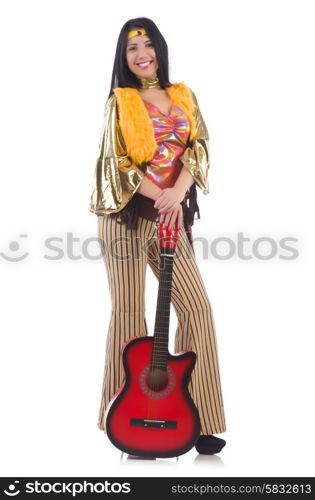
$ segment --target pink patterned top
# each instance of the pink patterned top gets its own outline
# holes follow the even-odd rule
[[[154,158],[147,163],[146,174],[148,178],[162,189],[169,187],[173,187],[182,168],[182,163],[179,158],[184,153],[189,135],[190,129],[190,125],[186,116],[180,107],[172,102],[169,114],[165,114],[155,105],[143,99],[153,124],[155,139],[158,146]]]

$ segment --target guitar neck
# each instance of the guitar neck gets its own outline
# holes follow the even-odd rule
[[[152,368],[159,369],[166,369],[166,363],[169,352],[168,351],[169,334],[170,312],[171,296],[172,274],[174,253],[174,249],[167,248],[167,254],[163,248],[160,254],[160,273],[158,293],[156,313],[154,332],[153,350],[152,357]]]

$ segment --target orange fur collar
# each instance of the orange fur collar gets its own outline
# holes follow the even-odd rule
[[[154,157],[157,147],[154,135],[154,128],[146,107],[142,99],[138,90],[133,88],[124,88],[118,87],[113,90],[117,98],[121,131],[125,142],[128,156],[132,158],[135,163],[140,163],[148,161]],[[190,133],[189,140],[195,139],[196,135],[195,111],[196,105],[193,99],[192,94],[188,86],[182,82],[175,83],[170,86],[166,90],[170,97],[171,102],[180,106],[185,113],[190,123]]]

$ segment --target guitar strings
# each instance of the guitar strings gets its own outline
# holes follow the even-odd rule
[[[168,345],[169,322],[170,318],[170,310],[171,288],[167,283],[172,283],[173,259],[167,261],[165,256],[160,262],[160,275],[158,295],[158,301],[162,302],[159,309],[168,314],[161,315],[168,319],[167,333],[162,333],[156,337],[156,327],[154,333],[151,369],[152,376],[151,383],[152,390],[156,393],[158,386],[158,380],[156,376],[154,376],[154,366],[161,365],[166,368],[165,372],[168,379],[167,368],[167,359],[169,354]],[[150,419],[154,419],[155,401],[150,397],[148,404],[148,408],[147,412]],[[161,314],[156,320],[156,326],[157,328]],[[166,248],[162,248],[162,253],[166,254]],[[159,346],[157,342],[162,342],[163,347]],[[163,299],[167,299],[168,303],[163,303]],[[174,255],[175,251],[170,254],[170,255]],[[159,363],[160,359],[163,362]],[[159,371],[161,371],[160,367]]]
[[[173,258],[169,261],[166,260],[166,256],[164,255],[164,260],[161,254],[160,264],[160,280],[158,294],[158,302],[165,298],[169,301],[168,305],[162,304],[167,307],[168,311],[165,311],[169,319],[170,305],[170,288],[166,292],[166,281],[171,282],[172,280]],[[151,381],[151,384],[153,384],[153,390],[157,390],[157,381],[155,385],[154,369],[152,365],[157,364],[158,359],[163,359],[163,365],[167,363],[168,351],[168,345],[163,348],[166,348],[166,353],[163,355],[159,353],[158,349],[158,345],[156,344],[155,329],[154,334],[153,345],[153,349],[151,361],[151,373],[153,373]],[[168,249],[172,251],[168,253],[173,256],[175,252],[177,240],[172,239],[172,243],[176,242],[175,243],[174,248],[167,249],[166,247],[161,245],[160,238],[162,233],[163,242],[165,239],[163,236],[163,228],[160,232],[159,237],[160,248],[162,248],[161,253],[166,254]],[[148,410],[149,418],[154,417],[151,413],[150,408],[152,408],[152,398],[149,399]],[[159,215],[156,220],[156,233],[158,236],[158,226],[161,230]],[[169,232],[167,238],[170,242],[170,237]],[[155,322],[158,323],[158,317]],[[168,280],[167,281],[167,277],[172,279]],[[167,367],[166,369],[166,375],[167,373]],[[166,338],[169,336],[167,334]],[[169,331],[169,324],[168,329]]]

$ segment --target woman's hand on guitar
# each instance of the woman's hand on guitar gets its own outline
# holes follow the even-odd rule
[[[175,207],[165,214],[163,213],[160,214],[159,221],[160,223],[163,222],[165,227],[166,226],[171,230],[172,230],[176,228],[181,229],[183,226],[183,210],[182,206],[179,202]]]
[[[154,206],[158,211],[160,218],[159,217],[160,222],[164,222],[165,226],[169,227],[171,229],[175,229],[175,227],[182,228],[183,226],[183,209],[181,203],[185,196],[185,193],[183,193],[175,186],[163,189],[161,194],[156,200]]]

